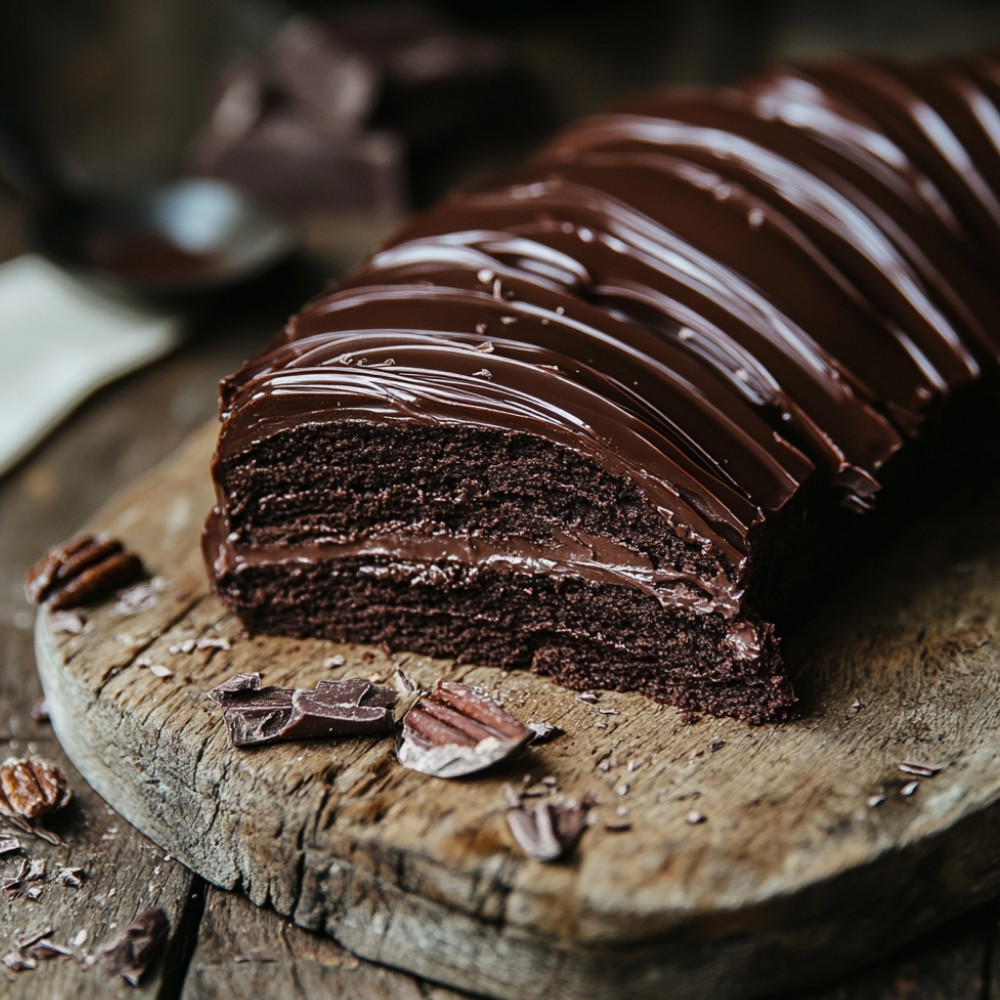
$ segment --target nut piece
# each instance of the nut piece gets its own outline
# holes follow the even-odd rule
[[[0,765],[0,814],[14,820],[31,821],[65,805],[71,799],[71,791],[61,770],[52,762],[39,758],[9,758]]]
[[[489,697],[460,682],[444,679],[439,681],[433,693],[423,697],[404,715],[402,736],[396,757],[403,766],[435,777],[455,778],[482,770],[522,752],[533,735],[532,730],[516,719]]]
[[[50,549],[37,564],[28,571],[25,582],[25,594],[31,602],[45,605],[56,611],[85,604],[104,596],[125,585],[141,578],[146,572],[138,556],[127,550],[120,540],[81,535]]]

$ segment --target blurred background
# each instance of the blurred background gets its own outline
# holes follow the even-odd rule
[[[180,175],[216,175],[231,181],[304,225],[308,247],[334,271],[349,267],[403,216],[452,188],[519,159],[561,123],[630,91],[677,81],[726,81],[766,63],[846,50],[915,58],[1000,43],[1000,4],[991,0],[706,0],[700,2],[623,0],[597,5],[550,0],[507,0],[500,4],[464,3],[457,0],[346,3],[261,0],[39,0],[6,4],[0,40],[0,104],[30,119],[74,182],[111,190]],[[0,181],[0,214],[16,219],[18,195]],[[0,234],[0,260],[13,237],[7,225]]]

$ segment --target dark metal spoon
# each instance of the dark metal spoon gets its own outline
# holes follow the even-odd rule
[[[33,203],[32,236],[36,249],[71,271],[101,284],[158,298],[186,298],[233,289],[269,271],[291,255],[298,241],[292,226],[255,205],[229,184],[209,179],[184,179],[152,188],[106,193],[79,189],[66,181],[43,143],[31,128],[8,109],[0,106],[0,174]]]

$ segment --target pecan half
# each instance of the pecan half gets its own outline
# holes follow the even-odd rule
[[[404,716],[402,737],[397,753],[398,761],[408,768],[438,777],[451,778],[463,776],[489,767],[522,751],[533,735],[532,730],[513,717],[494,700],[459,682],[441,679],[432,694],[422,697]]]
[[[48,550],[39,562],[28,571],[25,582],[25,594],[30,601],[60,610],[89,603],[141,578],[145,572],[142,562],[137,555],[127,550],[120,540],[81,535]]]
[[[0,814],[12,820],[31,821],[65,805],[71,799],[71,791],[61,770],[53,763],[41,758],[9,758],[0,765]]]

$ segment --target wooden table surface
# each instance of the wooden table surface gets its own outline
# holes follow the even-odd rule
[[[280,307],[265,314],[251,312],[209,331],[192,330],[190,340],[170,357],[97,393],[19,467],[0,478],[0,750],[4,756],[34,753],[57,760],[67,774],[75,797],[57,826],[66,843],[61,848],[20,834],[23,852],[0,856],[0,879],[14,876],[23,857],[46,859],[48,875],[38,901],[0,895],[0,955],[9,953],[24,934],[51,926],[51,940],[62,945],[74,940],[75,959],[39,962],[37,969],[13,973],[0,964],[0,994],[13,1000],[128,996],[188,1000],[255,995],[259,1000],[333,997],[368,1000],[380,998],[461,998],[457,992],[356,959],[330,939],[311,934],[236,895],[213,888],[135,830],[90,790],[63,754],[49,726],[31,717],[40,695],[33,645],[34,612],[22,595],[24,571],[46,547],[72,534],[102,503],[168,455],[215,412],[217,380],[264,343],[281,319]],[[870,966],[824,988],[795,996],[797,1000],[1000,1000],[999,899],[960,918]],[[138,912],[154,905],[163,907],[171,922],[166,952],[135,988],[107,975],[96,960],[99,946],[129,924]],[[24,250],[22,210],[0,191],[0,261]],[[61,885],[54,875],[64,865],[80,866],[87,874],[79,889]]]

